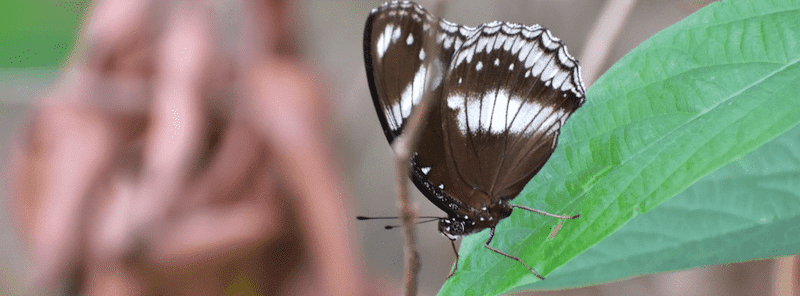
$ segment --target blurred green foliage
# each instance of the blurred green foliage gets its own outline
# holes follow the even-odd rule
[[[62,1],[40,0],[8,1],[0,1],[0,68],[21,68],[34,67],[55,68],[60,66],[68,57],[76,41],[77,35],[92,1]]]

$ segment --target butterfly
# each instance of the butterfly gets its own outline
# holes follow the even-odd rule
[[[411,158],[411,180],[426,198],[448,215],[438,219],[438,231],[453,242],[459,237],[490,229],[489,239],[484,244],[489,250],[519,262],[541,279],[545,279],[520,259],[490,246],[497,224],[511,215],[515,208],[564,219],[575,218],[579,216],[556,215],[510,203],[544,165],[556,147],[560,130],[566,120],[585,102],[585,92],[578,64],[560,40],[552,36],[548,29],[537,25],[527,26],[496,21],[475,27],[462,26],[434,16],[417,4],[406,1],[387,3],[371,11],[365,25],[363,49],[368,82],[375,109],[387,140],[391,144],[401,133],[413,108],[418,104],[426,91],[441,98],[428,117],[417,147]],[[436,42],[435,52],[426,52],[428,42]],[[456,265],[448,278],[457,271],[458,255],[456,250]]]

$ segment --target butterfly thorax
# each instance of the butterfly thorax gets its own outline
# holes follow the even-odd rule
[[[458,213],[450,213],[449,217],[439,219],[438,229],[440,233],[452,240],[465,235],[479,232],[485,229],[495,227],[501,220],[510,216],[512,212],[512,206],[503,200],[489,206],[478,209],[463,210]]]

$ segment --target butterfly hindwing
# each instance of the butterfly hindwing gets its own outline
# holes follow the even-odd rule
[[[529,27],[506,23],[494,22],[479,26],[477,32],[453,56],[444,84],[442,103],[444,140],[450,173],[458,175],[465,186],[480,189],[484,195],[510,200],[514,198],[545,163],[555,148],[560,128],[566,120],[583,102],[584,98],[580,74],[575,61],[567,54],[566,49],[560,41],[552,37],[547,30],[538,26]],[[480,201],[466,197],[460,201],[473,206],[483,206]]]

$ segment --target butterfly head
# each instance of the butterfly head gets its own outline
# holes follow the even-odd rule
[[[474,223],[475,222],[452,218],[440,218],[438,226],[439,232],[450,240],[454,240],[460,237],[474,232]]]
[[[501,200],[488,207],[483,207],[479,209],[473,209],[469,212],[465,211],[460,213],[452,213],[448,218],[439,218],[438,228],[439,232],[450,240],[454,240],[461,236],[479,232],[485,229],[495,227],[499,221],[511,215],[512,208],[505,200]]]

